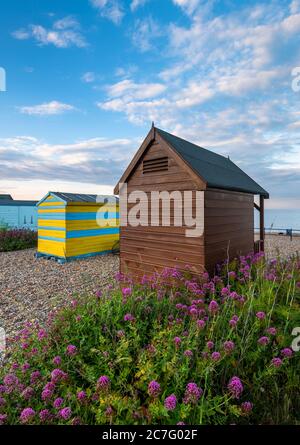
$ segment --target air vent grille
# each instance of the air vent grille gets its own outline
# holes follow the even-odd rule
[[[155,159],[147,160],[143,161],[143,172],[144,174],[148,173],[164,171],[168,170],[168,157],[161,157]]]

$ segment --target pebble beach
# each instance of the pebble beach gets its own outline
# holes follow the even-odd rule
[[[0,253],[0,327],[3,327],[8,335],[13,334],[18,331],[25,321],[32,321],[37,320],[42,323],[46,320],[50,311],[63,305],[72,299],[73,294],[93,293],[109,284],[118,270],[119,264],[119,257],[115,255],[98,256],[83,260],[71,262],[61,265],[52,260],[34,258],[35,249],[28,250]]]
[[[32,321],[37,320],[42,323],[46,320],[50,311],[63,305],[70,300],[76,294],[94,293],[98,290],[107,286],[112,280],[119,267],[119,257],[115,255],[109,255],[94,257],[89,259],[71,262],[61,265],[54,261],[43,259],[38,260],[34,258],[35,249],[29,249],[22,251],[0,253],[0,327],[3,327],[8,335],[12,335],[20,329],[25,321]],[[291,241],[288,236],[267,235],[265,245],[267,258],[272,258],[279,254],[284,257],[300,253],[300,237],[294,237]]]

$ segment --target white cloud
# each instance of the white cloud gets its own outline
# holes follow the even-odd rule
[[[300,1],[298,0],[293,0],[290,5],[290,10],[291,14],[295,14],[299,12],[300,10]]]
[[[190,82],[188,86],[178,93],[175,103],[177,107],[182,108],[189,108],[196,105],[200,104],[213,97],[215,93],[214,92],[210,83],[205,82],[201,83],[194,82]]]
[[[76,19],[71,16],[66,17],[54,22],[52,28],[48,29],[40,25],[30,25],[27,30],[21,29],[13,32],[12,36],[19,40],[24,40],[32,38],[40,45],[48,45],[52,44],[59,48],[67,48],[71,46],[76,46],[81,48],[87,46],[87,43],[80,31],[80,25]]]
[[[124,16],[124,11],[120,1],[116,0],[90,0],[90,2],[94,8],[95,8],[100,12],[101,16],[108,19],[114,23],[114,24],[118,25],[121,23]]]
[[[139,19],[135,21],[134,29],[131,36],[133,45],[140,51],[143,52],[149,51],[153,49],[153,40],[154,40],[162,35],[161,27],[150,17],[143,19]]]
[[[40,199],[50,190],[55,190],[78,193],[107,194],[112,194],[114,186],[141,142],[137,139],[95,137],[96,138],[71,141],[65,144],[51,144],[46,141],[30,136],[17,136],[9,138],[0,138],[0,189],[13,194],[14,198],[25,199]]]
[[[177,6],[181,7],[187,14],[192,15],[199,6],[200,4],[200,0],[173,0],[173,3]]]
[[[30,38],[30,33],[25,29],[21,29],[14,31],[12,34],[13,37],[18,40],[26,40]]]
[[[61,114],[65,112],[74,110],[76,109],[74,106],[60,102],[56,101],[52,101],[50,102],[32,106],[26,106],[18,107],[19,111],[24,114],[33,115],[37,115],[41,116],[48,115],[56,115]]]
[[[95,73],[93,72],[88,72],[84,73],[81,77],[82,82],[87,83],[91,83],[95,81],[96,77]]]
[[[119,82],[108,87],[107,88],[107,92],[109,97],[117,97],[124,96],[131,99],[138,100],[146,99],[154,97],[160,94],[166,90],[166,86],[160,83],[136,83],[128,79]]]
[[[131,11],[135,12],[134,11],[136,10],[140,7],[145,5],[148,0],[132,0],[130,5]]]
[[[74,17],[70,16],[66,16],[66,17],[56,21],[53,26],[54,29],[62,30],[70,28],[79,29],[80,27],[79,23],[78,22]]]

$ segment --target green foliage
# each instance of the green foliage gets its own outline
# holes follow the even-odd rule
[[[10,229],[6,227],[0,227],[0,252],[5,252],[10,251],[21,250],[34,247],[37,245],[37,233],[29,229]]]
[[[87,424],[173,424],[180,422],[192,424],[299,424],[300,400],[299,353],[290,351],[293,327],[300,326],[299,304],[300,300],[300,264],[298,260],[265,262],[263,257],[257,255],[241,259],[221,269],[219,275],[211,279],[206,274],[196,280],[187,272],[183,274],[175,269],[167,270],[135,286],[123,275],[101,295],[79,298],[67,307],[51,316],[46,331],[35,325],[27,325],[11,346],[9,359],[0,373],[0,423],[15,424],[19,423],[50,424],[80,423]],[[49,399],[44,399],[43,392],[46,384],[54,380],[51,374],[55,368],[60,368],[68,375],[57,383]],[[193,401],[187,399],[187,385],[192,382],[202,389],[201,395]],[[239,377],[243,387],[238,394],[234,394],[227,383],[235,376]],[[172,410],[164,400],[173,393],[178,402]],[[151,381],[159,382],[160,392],[154,395],[148,387]],[[98,380],[100,376],[108,376],[109,384],[102,388]],[[35,412],[28,420],[22,411],[30,406]],[[71,413],[65,419],[60,411],[64,407],[70,407]],[[232,341],[235,347],[230,351],[226,350],[225,341]],[[64,401],[58,409],[54,402],[60,396]],[[19,380],[12,386],[8,383],[12,375]],[[32,374],[37,370],[42,375],[34,381]],[[78,391],[85,391],[85,399],[79,400]],[[46,409],[50,417],[45,419],[40,412]],[[251,402],[254,408],[246,410],[245,402]],[[260,344],[261,337],[267,337],[267,344]],[[272,360],[277,357],[281,360],[277,367]],[[214,360],[213,352],[219,352],[221,356]],[[290,356],[283,352],[283,348],[289,348]]]

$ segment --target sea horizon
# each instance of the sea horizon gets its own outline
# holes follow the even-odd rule
[[[300,230],[300,209],[265,209],[265,229],[271,228],[278,229],[289,229]],[[259,228],[259,213],[255,211],[255,228]]]

